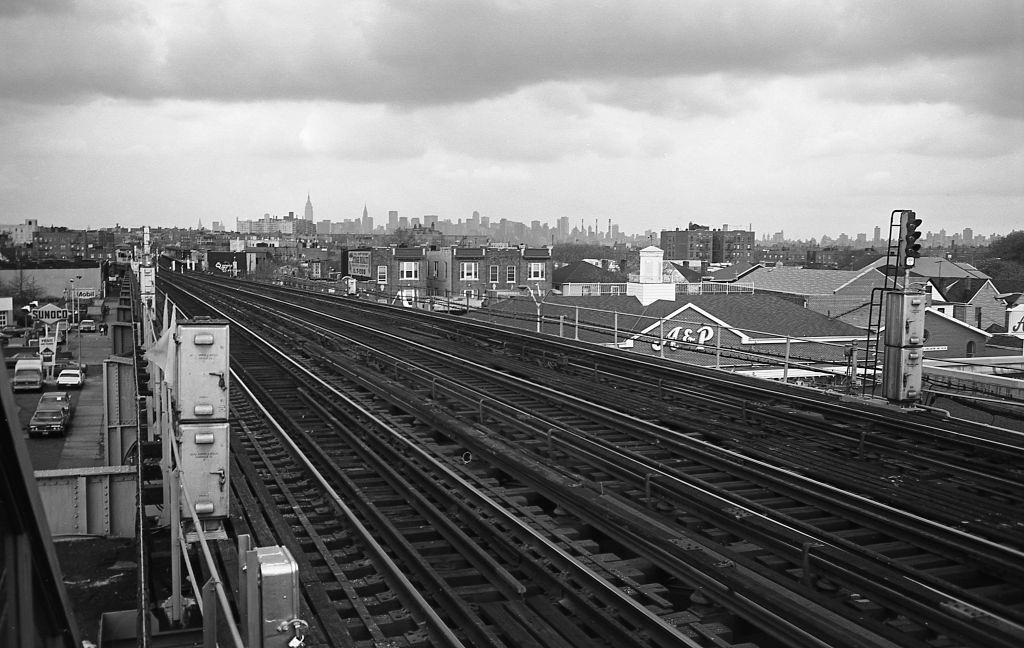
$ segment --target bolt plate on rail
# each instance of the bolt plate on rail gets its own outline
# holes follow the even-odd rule
[[[989,616],[988,613],[981,609],[961,601],[945,601],[941,603],[941,607],[949,611],[955,615],[967,619],[976,619]]]

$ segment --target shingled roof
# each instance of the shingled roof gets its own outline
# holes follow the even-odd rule
[[[969,278],[985,280],[992,278],[969,263],[953,261],[939,257],[922,257],[917,259],[914,266],[910,271],[911,275],[921,277],[946,279],[951,278]]]
[[[741,277],[741,282],[752,284],[755,290],[759,290],[802,295],[823,295],[832,294],[848,283],[862,275],[866,270],[847,271],[839,270],[807,269],[791,266],[770,266],[757,268]]]
[[[635,339],[638,350],[645,349],[675,328],[686,329],[692,336],[702,327],[723,338],[717,353],[725,349],[733,366],[749,366],[762,364],[763,356],[785,357],[787,337],[832,341],[831,345],[802,341],[794,341],[792,357],[811,362],[841,362],[843,355],[842,343],[863,336],[863,331],[842,321],[834,320],[777,296],[750,294],[719,294],[715,295],[688,295],[676,301],[660,300],[644,306],[633,296],[572,297],[547,295],[541,304],[545,332],[557,334],[560,328],[569,336],[597,344],[626,343]],[[536,306],[531,299],[511,299],[493,303],[488,308],[472,313],[477,318],[532,329],[536,321]],[[716,364],[715,351],[691,343],[685,344],[681,335],[678,344],[673,343],[673,359],[700,364]]]
[[[798,337],[838,337],[862,335],[862,330],[839,320],[832,319],[777,296],[761,294],[682,295],[677,301],[660,300],[644,306],[633,296],[570,297],[555,295],[547,295],[542,302],[543,315],[555,318],[573,312],[576,306],[587,310],[586,319],[611,324],[615,313],[619,314],[619,330],[639,331],[649,324],[652,318],[662,318],[689,304],[753,338],[782,337],[788,335]],[[536,311],[534,303],[528,300],[508,300],[492,305],[496,309],[534,315]]]
[[[988,279],[966,278],[933,278],[929,281],[938,291],[947,302],[954,303],[970,303],[974,297],[988,281]]]
[[[585,261],[577,261],[553,270],[552,286],[560,286],[567,283],[623,283],[622,276],[595,266]]]

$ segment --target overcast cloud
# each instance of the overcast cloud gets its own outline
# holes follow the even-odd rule
[[[1024,225],[1024,8],[1022,2],[752,2],[456,0],[364,2],[53,0],[3,0],[0,14],[0,223],[38,217],[43,224],[87,226],[226,222],[300,209],[310,191],[318,218],[356,218],[365,202],[379,220],[392,208],[410,216],[433,213],[455,220],[477,210],[494,218],[615,222],[628,232],[684,226],[690,221],[807,236],[871,230],[895,208],[915,208],[932,230],[1000,232]]]

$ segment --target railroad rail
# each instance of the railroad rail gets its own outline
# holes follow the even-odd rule
[[[364,414],[349,414],[356,434],[367,427],[367,411],[391,427],[409,453],[413,447],[447,467],[456,461],[461,479],[478,484],[479,496],[538,533],[536,538],[515,541],[537,549],[545,538],[575,549],[574,561],[607,568],[601,580],[641,601],[659,620],[616,617],[623,603],[604,591],[601,605],[588,608],[620,630],[617,639],[671,645],[670,629],[700,646],[736,636],[763,645],[852,645],[861,646],[1014,645],[1023,639],[1021,549],[1008,542],[1020,520],[1020,496],[1012,488],[1012,472],[991,470],[992,457],[1012,453],[1013,439],[989,438],[978,459],[945,491],[927,478],[900,492],[890,479],[888,492],[868,466],[903,457],[905,482],[940,466],[950,472],[958,465],[936,448],[922,465],[904,458],[905,448],[866,443],[865,434],[845,435],[850,419],[834,425],[822,416],[798,418],[799,434],[779,430],[788,420],[788,390],[772,394],[760,387],[758,407],[718,395],[718,385],[690,399],[699,405],[691,409],[665,405],[679,387],[662,376],[654,386],[621,369],[613,382],[607,367],[583,361],[585,348],[555,356],[505,332],[449,318],[416,318],[415,314],[338,299],[313,303],[307,294],[219,286],[177,276],[163,287],[183,304],[192,299],[178,289],[217,295],[218,315],[232,318],[252,340],[264,338],[285,355],[297,355],[323,382],[290,391],[272,387],[284,372],[279,367],[246,382],[271,386],[261,399],[276,406],[299,397],[291,415],[317,416],[328,437],[345,420],[322,403],[326,388],[340,400],[364,403]],[[492,617],[453,616],[458,633],[491,626],[503,641],[512,634]],[[498,513],[473,510],[455,516],[481,533]],[[500,573],[466,545],[459,551],[478,573]],[[930,441],[964,438],[936,421],[926,424]],[[974,509],[981,519],[957,526],[941,521],[956,504],[954,515]],[[536,569],[569,568],[556,553],[545,555]],[[242,380],[248,362],[235,357]],[[587,605],[570,606],[584,619]],[[330,447],[327,436],[309,447]],[[498,545],[482,534],[476,544]],[[596,589],[578,593],[593,602]],[[622,578],[623,565],[631,565],[630,578]],[[528,590],[544,581],[525,580]]]

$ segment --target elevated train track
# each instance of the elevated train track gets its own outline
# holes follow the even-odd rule
[[[527,340],[517,333],[345,299],[325,299],[238,283],[228,286],[167,274],[161,285],[186,312],[232,318],[245,343],[233,346],[235,372],[267,410],[258,415],[245,403],[233,404],[240,427],[238,471],[248,477],[237,523],[285,532],[285,524],[247,521],[254,503],[276,500],[286,511],[270,519],[303,517],[302,529],[327,524],[321,539],[291,539],[310,554],[309,608],[348,609],[350,619],[377,616],[353,603],[363,596],[343,577],[350,562],[334,556],[335,545],[354,544],[344,524],[331,532],[330,519],[342,516],[322,495],[325,485],[304,493],[282,485],[297,468],[281,467],[286,455],[260,421],[272,415],[298,431],[297,446],[326,466],[317,470],[368,526],[373,522],[382,549],[412,581],[408,590],[363,548],[352,552],[358,565],[374,564],[395,616],[408,623],[348,632],[359,641],[378,640],[399,628],[408,645],[445,645],[454,636],[470,645],[601,645],[739,645],[746,640],[760,646],[1008,646],[1024,641],[1024,583],[1019,482],[1020,440],[992,428],[951,425],[939,419],[902,426],[898,443],[878,442],[885,420],[865,408],[696,370],[629,358],[541,337]],[[264,435],[271,450],[248,450]],[[216,301],[218,312],[199,302],[199,295]],[[969,454],[956,447],[974,436]],[[421,538],[400,532],[428,528]],[[430,593],[425,606],[414,593]],[[337,631],[319,630],[328,642]]]

